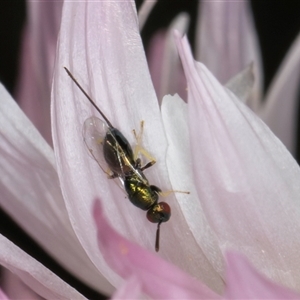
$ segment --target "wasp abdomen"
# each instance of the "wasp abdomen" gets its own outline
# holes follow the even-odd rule
[[[131,146],[127,140],[119,130],[115,128],[110,128],[107,133],[104,140],[103,147],[103,151],[104,157],[107,163],[113,172],[119,175],[128,173],[132,171],[132,166],[134,163],[133,152]]]

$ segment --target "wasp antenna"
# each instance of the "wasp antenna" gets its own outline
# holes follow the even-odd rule
[[[160,234],[160,226],[162,222],[159,222],[157,228],[156,233],[155,248],[156,252],[160,251],[159,250],[159,246]]]
[[[91,98],[81,86],[69,70],[65,67],[64,68],[67,73],[73,81],[82,92],[87,98],[90,102],[100,114],[106,122],[110,128],[113,128],[112,124],[110,122],[104,114],[95,103]]]

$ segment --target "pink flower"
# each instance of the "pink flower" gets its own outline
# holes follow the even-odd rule
[[[297,200],[300,173],[298,166],[284,147],[264,124],[231,93],[219,84],[206,68],[201,65],[194,63],[186,41],[177,41],[188,84],[189,97],[188,106],[176,96],[164,98],[160,111],[151,83],[139,34],[134,6],[132,2],[120,2],[118,7],[116,3],[65,5],[63,13],[66,21],[61,28],[53,90],[53,137],[61,186],[74,229],[90,258],[113,284],[117,285],[119,279],[107,269],[105,261],[98,257],[92,224],[88,222],[93,198],[97,195],[104,195],[106,215],[110,216],[115,228],[126,237],[135,240],[148,249],[153,249],[155,226],[148,223],[143,212],[138,210],[126,201],[120,201],[125,196],[104,174],[86,152],[81,133],[84,120],[94,113],[82,94],[66,75],[61,66],[67,66],[92,96],[113,124],[124,132],[131,143],[135,140],[130,133],[133,128],[138,128],[140,120],[145,120],[144,147],[155,156],[159,163],[145,173],[152,184],[159,184],[163,190],[175,189],[191,191],[191,195],[177,194],[168,201],[172,206],[173,215],[170,221],[162,227],[162,241],[160,255],[202,281],[216,291],[221,291],[223,286],[223,253],[225,249],[232,248],[246,254],[255,266],[274,280],[296,289],[299,274],[296,233],[299,229]],[[86,27],[85,15],[93,26]],[[70,23],[68,15],[76,16]],[[97,23],[104,19],[106,26]],[[279,253],[290,253],[285,258]]]
[[[101,252],[111,267],[126,280],[119,290],[114,294],[113,299],[137,299],[141,296],[143,292],[154,299],[263,299],[300,299],[299,295],[285,288],[279,286],[266,279],[255,270],[243,256],[235,253],[230,253],[226,255],[227,260],[226,275],[226,286],[225,291],[222,297],[216,294],[194,278],[186,274],[176,267],[137,245],[127,240],[119,234],[110,226],[105,217],[99,201],[95,201],[94,208],[94,216],[98,231],[98,243]]]
[[[114,256],[117,261],[113,271],[111,261],[98,250],[97,230],[91,217],[93,199],[100,194],[104,202],[103,213],[118,232],[130,240],[137,241],[143,247],[153,251],[156,226],[147,221],[144,212],[131,205],[125,196],[90,157],[83,141],[82,128],[85,119],[96,113],[62,68],[67,66],[114,125],[133,143],[132,128],[138,129],[141,120],[145,121],[143,145],[157,160],[157,164],[144,172],[151,183],[158,185],[164,190],[189,190],[191,195],[176,194],[166,200],[172,207],[172,219],[162,226],[160,256],[170,263],[159,261],[167,270],[173,270],[186,286],[177,288],[186,296],[218,297],[223,294],[225,278],[223,253],[230,248],[243,253],[259,271],[278,283],[299,291],[300,264],[298,252],[299,244],[299,195],[300,170],[288,151],[261,120],[255,115],[228,90],[221,85],[205,66],[194,61],[186,39],[177,35],[176,41],[188,84],[188,104],[177,96],[166,96],[159,105],[152,84],[140,37],[134,2],[129,1],[64,2],[52,88],[52,132],[54,153],[3,89],[0,105],[1,166],[1,205],[54,257],[70,271],[98,290],[109,294],[122,283],[119,275],[124,275],[122,257]],[[130,278],[123,291],[142,280],[136,275]],[[147,260],[148,254],[139,249],[137,259]],[[145,281],[154,267],[148,265],[143,274]],[[246,270],[253,273],[243,259],[236,258]],[[170,278],[167,271],[162,281],[168,287]],[[227,297],[236,297],[238,291],[232,288]],[[246,277],[264,282],[256,273]],[[149,290],[141,282],[141,291],[149,294]],[[266,291],[265,285],[260,291]]]
[[[0,289],[0,299],[3,300],[7,300],[8,299],[5,293]]]
[[[261,63],[261,55],[249,2],[245,1],[202,1],[199,5],[198,15],[199,15],[195,38],[195,56],[197,60],[205,64],[208,68],[221,83],[230,86],[229,82],[233,77],[254,62],[251,72],[254,77],[251,82],[243,80],[240,85],[250,84],[251,88],[248,93],[243,92],[243,101],[256,113],[262,118],[275,134],[294,155],[296,150],[296,132],[297,124],[294,112],[297,108],[300,58],[299,51],[300,36],[297,37],[283,61],[268,90],[264,99],[262,99],[263,74]],[[189,28],[189,18],[184,14],[180,14],[170,26],[167,32],[160,32],[153,38],[149,52],[149,66],[159,101],[167,94],[176,92],[184,98],[186,91],[186,83],[173,39],[173,30],[177,29],[184,34]],[[241,99],[241,89],[233,90]]]
[[[50,111],[50,95],[53,73],[53,68],[55,57],[58,32],[60,25],[63,0],[57,1],[46,1],[42,2],[36,1],[27,1],[27,10],[28,16],[23,38],[21,64],[18,86],[16,90],[16,98],[19,104],[22,109],[49,144],[52,145]]]

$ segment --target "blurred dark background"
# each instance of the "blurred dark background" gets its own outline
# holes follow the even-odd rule
[[[257,0],[251,2],[262,53],[265,77],[265,90],[269,85],[271,80],[285,54],[300,30],[300,1],[268,0]],[[16,81],[18,71],[20,43],[22,34],[22,29],[26,19],[26,8],[25,1],[19,0],[1,0],[0,6],[0,80],[12,94]],[[0,232],[9,238],[22,248],[48,267],[90,299],[106,299],[81,283],[65,271],[54,261],[32,240],[2,212],[0,212]],[[194,0],[176,0],[172,1],[160,0],[151,14],[142,33],[144,45],[148,44],[149,39],[156,30],[163,27],[167,27],[173,18],[181,11],[187,11],[191,17],[191,28],[189,34],[190,41],[193,45],[195,32],[194,27],[196,23],[198,1]],[[142,2],[141,0],[136,0],[138,9]]]

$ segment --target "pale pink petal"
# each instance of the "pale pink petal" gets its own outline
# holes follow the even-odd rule
[[[243,70],[250,63],[254,62],[255,83],[253,92],[247,104],[254,110],[258,110],[262,89],[262,71],[261,60],[258,42],[248,1],[236,1],[227,0],[223,1],[202,1],[200,7],[197,39],[196,44],[196,58],[207,66],[219,81],[224,84],[232,77]]]
[[[225,86],[229,89],[244,103],[246,103],[250,96],[253,90],[253,86],[255,81],[253,67],[253,63],[247,67],[228,81]]]
[[[178,93],[183,99],[187,100],[186,82],[174,40],[173,35],[174,28],[183,34],[187,32],[189,25],[189,17],[186,13],[182,13],[175,18],[170,25],[167,32],[158,32],[154,37],[149,48],[148,62],[151,75],[159,102],[161,103],[162,99],[165,95]]]
[[[116,2],[66,2],[64,6],[58,58],[53,88],[53,129],[56,154],[61,185],[74,230],[89,256],[97,267],[114,286],[118,286],[120,281],[118,276],[112,272],[98,252],[94,226],[90,223],[90,214],[93,198],[99,194],[105,201],[104,208],[114,227],[125,236],[154,251],[156,225],[148,222],[145,212],[133,206],[113,180],[109,180],[89,154],[83,141],[82,128],[85,119],[95,113],[87,100],[71,80],[62,67],[68,66],[76,77],[115,126],[121,129],[130,142],[134,144],[132,128],[138,129],[141,120],[145,120],[145,127],[142,145],[157,159],[157,164],[145,172],[150,183],[158,185],[164,192],[177,188],[170,184],[166,162],[167,144],[157,100],[152,87],[137,26],[135,7],[133,2],[120,1]],[[198,256],[199,246],[192,235],[174,195],[170,195],[167,200],[172,207],[172,219],[162,227],[160,255],[172,262],[193,276],[200,279],[204,278],[208,279],[205,283],[220,292],[223,284],[220,275],[216,272],[202,253]],[[188,261],[182,260],[182,254],[186,248],[189,244]],[[211,279],[202,272],[203,263],[211,275]],[[193,257],[202,258],[194,262]],[[106,27],[102,24],[101,20],[105,20]]]
[[[131,276],[130,278],[123,283],[119,289],[115,292],[111,298],[112,299],[116,300],[121,299],[142,299],[141,295],[142,295],[141,287],[141,283],[139,279],[137,277],[133,276]]]
[[[16,275],[37,294],[47,299],[85,299],[82,295],[63,281],[57,276],[8,240],[4,236],[0,235],[0,265],[6,268]]]
[[[161,110],[165,130],[169,146],[166,155],[170,181],[174,190],[189,191],[189,195],[178,193],[174,193],[182,214],[173,215],[174,221],[172,225],[173,230],[180,233],[177,243],[184,249],[186,257],[189,257],[193,259],[184,260],[180,267],[196,277],[214,290],[220,293],[222,292],[224,281],[221,276],[223,269],[223,259],[218,242],[216,234],[211,229],[206,217],[194,183],[193,172],[193,163],[191,155],[190,141],[190,137],[188,125],[188,104],[183,101],[178,95],[172,96],[165,96],[162,103]],[[162,242],[162,247],[165,247],[165,238]],[[171,202],[173,210],[175,203]],[[166,230],[167,224],[162,230]],[[188,253],[186,248],[188,244]]]
[[[185,273],[173,265],[165,261],[156,255],[149,252],[145,249],[129,241],[116,232],[107,222],[99,200],[94,203],[94,218],[97,226],[98,234],[98,244],[101,252],[111,267],[121,276],[125,279],[129,278],[133,275],[138,278],[142,285],[143,292],[152,297],[158,299],[220,299],[220,297],[194,278]]]
[[[141,32],[143,28],[145,23],[146,23],[147,19],[151,12],[157,2],[157,0],[145,0],[142,4],[142,5],[139,10],[138,14],[139,24],[139,28]]]
[[[263,122],[234,96],[230,91],[223,87],[203,65],[194,61],[186,38],[181,39],[177,37],[178,47],[188,82],[189,100],[189,124],[193,169],[198,195],[209,223],[217,236],[222,251],[231,248],[238,250],[246,255],[258,270],[279,283],[299,291],[300,269],[300,258],[298,250],[300,246],[300,209],[299,205],[300,175],[299,167],[288,151]]]
[[[184,13],[180,13],[171,23],[166,36],[166,43],[164,49],[164,54],[163,59],[161,63],[162,68],[161,70],[162,74],[161,87],[161,95],[159,95],[159,99],[161,102],[162,97],[168,94],[173,94],[178,93],[183,99],[187,100],[187,86],[186,81],[174,39],[173,34],[174,30],[178,30],[182,35],[188,31],[190,19],[188,14]]]
[[[119,280],[117,276],[111,272],[103,259],[98,253],[94,227],[90,218],[92,199],[99,194],[106,201],[105,210],[111,217],[113,224],[120,232],[150,249],[154,249],[154,239],[156,226],[149,223],[143,211],[133,206],[126,197],[125,193],[119,189],[113,180],[109,180],[89,154],[83,141],[82,128],[85,119],[93,115],[100,117],[63,69],[64,66],[68,67],[114,125],[121,130],[131,144],[135,143],[132,128],[139,129],[141,119],[145,121],[145,128],[143,138],[143,145],[160,163],[146,172],[151,184],[159,184],[163,190],[170,189],[165,161],[165,156],[167,145],[164,133],[158,104],[150,78],[143,48],[139,33],[135,5],[133,1],[89,1],[85,2],[65,2],[63,9],[62,25],[60,33],[57,58],[52,97],[53,134],[55,150],[60,181],[67,208],[75,231],[85,250],[94,263],[110,282],[117,284]],[[173,234],[170,239],[175,242],[176,238]],[[141,236],[140,227],[145,229]]]
[[[24,32],[22,49],[21,66],[21,71],[18,84],[16,91],[16,98],[22,109],[51,146],[52,144],[50,117],[50,90],[53,73],[54,62],[57,42],[57,37],[61,18],[62,0],[58,1],[27,1],[27,5],[28,21]]]
[[[164,95],[163,95],[161,90],[162,88],[162,83],[163,71],[162,66],[165,54],[164,50],[166,41],[167,31],[163,30],[160,30],[156,33],[155,33],[150,42],[149,48],[147,52],[147,56],[150,74],[151,74],[151,78],[155,89],[158,100],[159,100],[160,103],[162,99]]]
[[[87,256],[73,231],[61,192],[55,165],[55,160],[53,151],[13,100],[2,85],[0,85],[0,182],[0,204],[13,218],[23,228],[50,254],[60,263],[71,272],[89,284],[101,290],[102,281],[98,272]],[[103,283],[103,291],[110,292],[109,288],[104,289],[105,285]]]
[[[235,253],[229,253],[225,256],[227,257],[226,280],[226,288],[224,298],[229,299],[300,299],[300,295],[288,289],[278,285],[264,277],[264,276],[257,272],[245,257],[239,254]]]
[[[297,121],[298,107],[298,101],[300,73],[299,69],[300,65],[300,35],[299,35],[288,52],[269,89],[264,103],[265,103],[259,115],[266,123],[280,140],[282,141],[292,154],[295,154],[296,148]]]
[[[14,274],[7,269],[3,268],[1,268],[1,286],[10,299],[27,299],[36,300],[40,300],[43,299],[30,288],[19,279],[19,277]]]
[[[3,289],[0,289],[0,300],[9,300],[9,299],[6,294],[1,290]]]

